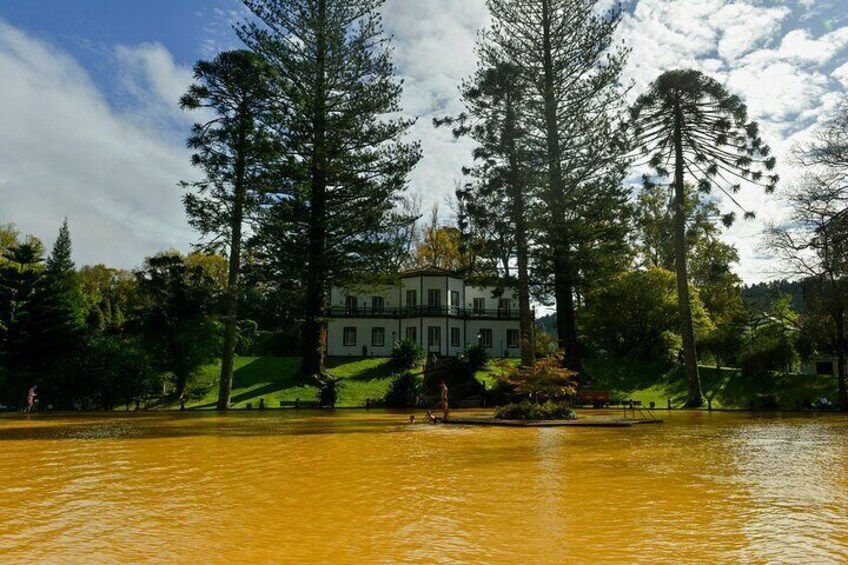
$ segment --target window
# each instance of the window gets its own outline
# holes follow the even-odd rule
[[[519,346],[520,338],[519,330],[513,329],[508,329],[507,332],[507,346],[515,348]]]
[[[353,327],[344,327],[343,330],[343,346],[356,346],[357,338],[357,328]]]
[[[382,313],[384,310],[384,298],[380,296],[372,296],[372,312],[377,313]]]
[[[509,317],[511,308],[510,304],[510,300],[505,298],[500,298],[498,302],[498,313],[499,317]]]
[[[473,313],[478,315],[483,313],[485,309],[485,298],[473,298]]]
[[[381,327],[373,327],[371,334],[371,345],[375,347],[381,347],[385,345],[385,328]]]
[[[460,299],[459,292],[457,291],[450,291],[450,306],[456,307],[460,305]]]
[[[441,327],[437,326],[428,326],[428,347],[441,347]]]
[[[450,343],[451,347],[460,347],[460,328],[456,327],[450,327]]]
[[[357,312],[358,308],[358,300],[356,296],[347,296],[345,299],[345,314],[353,314]]]
[[[417,307],[417,290],[406,290],[406,307]]]
[[[478,334],[479,341],[479,345],[489,348],[492,347],[492,329],[481,329]]]
[[[407,327],[406,330],[406,339],[417,343],[417,328],[415,327]]]
[[[427,305],[432,307],[436,307],[441,306],[441,294],[439,289],[430,289],[427,291],[428,301]]]

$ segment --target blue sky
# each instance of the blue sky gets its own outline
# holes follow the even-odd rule
[[[166,248],[187,250],[196,238],[185,222],[177,181],[194,177],[183,140],[195,117],[179,111],[176,101],[191,81],[191,63],[238,44],[230,25],[247,16],[239,0],[0,0],[0,197],[0,223],[15,222],[21,230],[51,242],[63,217],[69,217],[78,264],[101,262],[128,268],[139,265],[144,256]],[[796,173],[785,157],[792,145],[799,142],[846,96],[848,81],[848,0],[625,0],[627,12],[618,35],[633,48],[626,75],[634,84],[634,98],[657,74],[670,68],[694,67],[710,74],[747,99],[751,115],[761,122],[765,139],[776,149],[781,173],[787,184]],[[405,82],[404,110],[419,119],[412,136],[422,141],[425,157],[411,177],[411,190],[421,194],[426,207],[439,202],[446,217],[444,199],[452,190],[471,149],[467,141],[454,141],[447,132],[430,127],[431,117],[462,111],[456,93],[457,84],[474,69],[473,47],[476,31],[487,24],[485,0],[387,0],[383,10],[386,30],[394,36],[395,62]],[[742,259],[736,270],[749,282],[779,276],[779,270],[757,246],[765,223],[782,219],[782,203],[754,189],[741,193],[742,203],[760,214],[756,222],[739,222],[725,236],[740,248]]]

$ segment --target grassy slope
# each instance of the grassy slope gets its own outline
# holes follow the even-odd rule
[[[280,400],[314,400],[317,392],[315,388],[304,383],[297,374],[300,362],[299,358],[241,357],[235,360],[234,383],[232,401],[234,406],[242,407],[250,401],[256,408],[260,398],[264,398],[268,407],[278,406]],[[363,406],[368,398],[377,399],[383,396],[388,386],[392,372],[387,358],[328,358],[327,367],[332,374],[345,380],[341,391],[339,406]],[[217,383],[220,364],[206,366],[197,380],[197,384]],[[217,398],[217,388],[213,385],[201,400],[188,403],[188,407],[213,407]]]
[[[816,399],[824,395],[833,400],[836,396],[836,381],[834,377],[807,375],[768,376],[751,378],[743,377],[738,370],[701,367],[702,385],[706,396],[711,399],[714,408],[745,408],[757,394],[773,394],[783,408],[793,408],[804,399]],[[609,391],[614,398],[641,400],[645,406],[654,401],[658,407],[665,407],[669,398],[675,408],[683,406],[686,396],[686,383],[681,369],[650,362],[621,360],[586,360],[585,367],[592,380],[591,389]],[[277,406],[280,400],[311,400],[316,398],[316,389],[303,383],[297,376],[299,358],[257,358],[243,357],[236,359],[233,398],[234,405],[241,408],[249,401],[256,407],[261,397],[269,407]],[[363,406],[367,398],[378,399],[385,394],[392,372],[387,358],[330,358],[327,362],[328,370],[345,380],[338,406]],[[491,360],[486,369],[476,376],[488,386],[492,385],[497,375],[517,363],[517,359]],[[201,400],[189,403],[190,407],[213,407],[217,396],[217,388],[213,386]],[[218,365],[207,366],[197,380],[199,384],[216,382],[219,369]]]
[[[700,370],[703,392],[711,400],[714,408],[745,408],[759,394],[774,396],[782,408],[793,409],[805,399],[814,400],[824,395],[834,400],[836,392],[836,378],[811,375],[796,375],[745,377],[737,369],[720,369],[701,366]],[[665,407],[669,398],[674,408],[685,404],[687,388],[682,369],[678,367],[669,367],[656,363],[623,360],[609,361],[595,361],[586,361],[586,370],[593,378],[591,389],[608,390],[616,397],[642,401],[646,405],[651,401],[655,401],[658,407]]]

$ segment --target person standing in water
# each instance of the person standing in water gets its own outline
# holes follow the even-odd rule
[[[26,400],[26,406],[23,413],[30,413],[33,411],[36,397],[37,397],[37,385],[33,384],[34,385],[28,389]]]
[[[447,421],[449,416],[449,392],[446,384],[443,380],[441,383],[441,401],[443,412],[443,421]]]

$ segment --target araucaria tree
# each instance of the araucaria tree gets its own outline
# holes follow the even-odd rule
[[[486,59],[487,51],[480,48],[481,61],[477,72],[462,85],[462,92],[467,114],[433,121],[436,126],[451,124],[456,137],[468,135],[478,143],[473,154],[475,165],[465,170],[472,179],[456,194],[469,220],[479,227],[500,235],[504,271],[508,276],[511,260],[514,255],[516,264],[521,344],[521,364],[526,367],[532,366],[534,362],[532,315],[530,304],[529,259],[529,210],[534,198],[527,134],[522,113],[527,87],[520,74],[508,64]]]
[[[255,215],[263,201],[278,149],[278,143],[263,124],[269,117],[271,69],[259,56],[245,49],[220,53],[213,61],[198,61],[194,68],[195,82],[180,101],[181,108],[190,110],[205,109],[212,114],[210,121],[194,125],[186,145],[193,150],[192,163],[204,171],[206,177],[200,181],[181,183],[183,187],[194,190],[183,197],[190,223],[208,240],[208,247],[227,250],[229,255],[227,287],[224,308],[224,340],[217,407],[221,411],[229,407],[232,385],[233,365],[238,327],[239,288],[244,224]]]
[[[400,141],[414,121],[398,117],[402,83],[394,78],[394,68],[378,11],[383,0],[244,0],[257,20],[240,25],[237,33],[249,48],[267,60],[276,72],[272,98],[278,113],[273,127],[286,152],[286,176],[275,192],[276,208],[275,221],[287,231],[303,254],[297,259],[306,265],[302,284],[305,294],[301,372],[306,375],[325,374],[323,333],[330,280],[341,282],[348,274],[367,265],[370,258],[381,255],[386,239],[369,237],[393,221],[394,206],[407,184],[407,176],[421,157],[419,144]]]
[[[614,263],[612,257],[626,249],[625,239],[629,224],[626,208],[628,195],[621,185],[626,165],[626,148],[617,135],[614,122],[616,110],[621,108],[622,93],[619,78],[628,54],[624,46],[614,44],[614,34],[621,17],[620,6],[601,13],[598,0],[489,0],[488,4],[493,20],[492,27],[483,34],[480,48],[483,60],[506,63],[527,91],[522,105],[524,125],[528,133],[528,150],[538,158],[532,165],[539,172],[538,257],[534,271],[556,300],[558,336],[565,366],[579,373],[582,369],[577,336],[576,297],[581,285],[597,276],[597,268]]]
[[[738,96],[730,94],[721,84],[695,70],[673,70],[660,75],[631,107],[631,122],[634,145],[656,174],[655,178],[644,177],[647,185],[659,184],[659,180],[672,176],[668,186],[673,193],[674,225],[674,252],[684,363],[688,386],[687,406],[694,407],[702,405],[703,397],[698,370],[695,338],[692,321],[687,263],[685,182],[692,181],[701,192],[708,193],[716,187],[738,206],[734,194],[745,184],[761,185],[770,193],[778,181],[778,175],[766,173],[775,169],[775,159],[760,137],[758,123],[748,120],[747,108]],[[733,222],[733,213],[724,216],[725,223]],[[752,212],[746,211],[745,216],[750,217]]]

